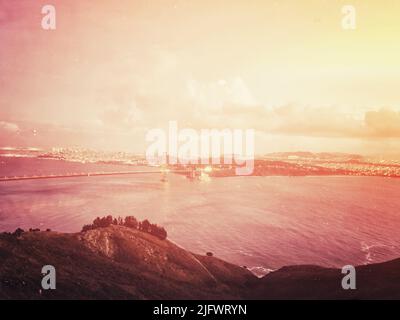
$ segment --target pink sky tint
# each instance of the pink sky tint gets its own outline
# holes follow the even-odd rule
[[[394,41],[400,32],[399,3],[395,1],[352,1],[358,12],[357,29],[348,33],[340,28],[342,1],[305,0],[301,1],[200,1],[181,0],[145,1],[67,1],[55,0],[50,3],[57,9],[57,30],[48,32],[41,28],[41,9],[48,1],[0,1],[0,145],[46,147],[71,145],[104,149],[117,149],[143,152],[146,146],[145,135],[147,130],[156,127],[167,127],[168,121],[177,120],[180,127],[207,128],[254,128],[257,132],[256,148],[257,153],[298,150],[358,152],[363,153],[391,153],[400,146],[400,106],[398,97],[400,43]]]

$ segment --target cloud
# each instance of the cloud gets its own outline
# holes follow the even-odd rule
[[[187,83],[187,96],[189,100],[186,105],[192,110],[196,110],[189,117],[189,122],[201,127],[219,128],[223,127],[240,128],[252,128],[264,133],[281,135],[310,137],[333,138],[353,138],[362,139],[400,137],[400,113],[387,108],[374,111],[351,113],[344,108],[313,106],[303,106],[296,104],[290,104],[279,106],[265,106],[259,103],[242,78],[236,77],[229,79],[225,79],[209,82],[203,82],[192,80]]]
[[[206,116],[210,124],[214,125],[219,123],[229,127],[252,128],[264,133],[268,133],[291,136],[343,138],[371,139],[384,138],[396,138],[400,137],[400,112],[394,110],[389,108],[383,108],[359,114],[353,114],[336,108],[328,107],[304,107],[296,105],[289,105],[273,107],[265,107],[261,105],[250,105],[230,104],[224,106],[220,109],[214,110],[212,116]],[[205,118],[203,124],[208,123]]]
[[[363,135],[363,123],[358,119],[352,115],[335,109],[336,108],[318,107],[301,107],[290,105],[274,108],[274,122],[273,120],[271,131],[291,135],[315,136],[324,137],[353,137]]]
[[[377,111],[370,111],[365,114],[365,124],[369,133],[373,137],[400,137],[400,112],[393,110],[389,108],[382,108]]]
[[[142,111],[134,103],[130,106],[120,106],[112,108],[105,110],[101,116],[101,120],[104,125],[108,127],[120,129],[124,130],[128,129],[128,130],[138,126],[138,125],[142,123]]]
[[[271,116],[270,129],[266,128],[267,131],[293,135],[328,137],[359,138],[363,139],[378,138],[396,138],[400,137],[400,112],[394,110],[389,108],[382,108],[375,111],[368,111],[360,116],[339,111],[334,108],[315,108],[307,107],[303,108],[291,106],[276,107]]]
[[[0,122],[0,131],[7,133],[16,133],[20,131],[19,126],[17,124],[9,122],[1,121]]]
[[[229,104],[245,106],[251,106],[257,104],[256,99],[242,78],[238,76],[236,77],[203,83],[193,80],[187,82],[187,90],[189,98],[191,98],[194,103],[202,107],[209,108],[220,108]]]

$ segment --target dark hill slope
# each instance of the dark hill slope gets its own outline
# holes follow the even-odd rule
[[[400,258],[382,263],[366,265],[356,267],[356,290],[343,290],[341,286],[341,281],[345,275],[341,273],[341,269],[331,269],[306,265],[285,267],[269,274],[260,280],[255,287],[253,287],[248,298],[257,299],[400,299]]]
[[[340,269],[331,269],[314,266],[295,266],[285,267],[269,274],[262,279],[258,279],[247,270],[213,257],[193,254],[166,240],[161,240],[149,234],[133,229],[114,225],[107,227],[74,234],[67,234],[51,232],[27,232],[18,237],[10,234],[0,234],[0,299],[190,299],[400,299],[400,259],[378,264],[357,267],[357,290],[344,290],[340,287],[343,276]],[[48,264],[55,266],[57,271],[57,290],[41,290],[41,267]]]
[[[19,237],[3,234],[0,237],[0,298],[35,298],[108,299],[220,299],[224,298],[239,299],[245,287],[257,279],[247,270],[211,257],[202,257],[191,253],[166,240],[161,240],[144,232],[120,226],[111,226],[76,234],[63,234],[51,232],[26,232]],[[41,271],[42,265],[54,265],[57,271],[57,289],[40,292],[42,275]],[[220,271],[218,266],[224,267]]]

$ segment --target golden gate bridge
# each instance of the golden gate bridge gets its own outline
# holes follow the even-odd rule
[[[28,180],[51,179],[69,178],[84,177],[109,176],[129,175],[148,174],[160,174],[162,177],[161,181],[167,181],[167,173],[176,173],[185,174],[189,178],[195,178],[199,171],[201,172],[205,170],[196,168],[180,169],[169,169],[163,168],[158,170],[146,170],[126,171],[104,172],[90,172],[72,173],[54,174],[34,175],[12,176],[8,176],[0,177],[0,181],[19,181]]]

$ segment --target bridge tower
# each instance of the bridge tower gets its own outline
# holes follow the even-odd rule
[[[161,177],[160,181],[164,182],[168,182],[168,176],[169,170],[167,166],[167,164],[162,164],[160,168],[161,173]]]

